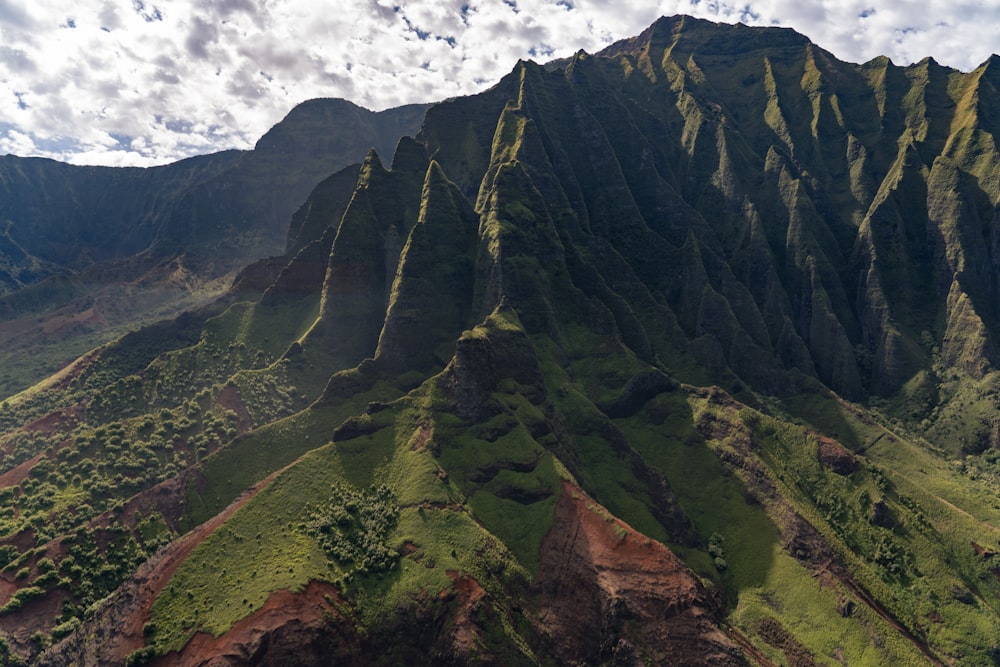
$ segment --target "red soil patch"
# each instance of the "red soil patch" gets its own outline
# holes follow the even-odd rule
[[[40,316],[31,315],[17,319],[8,320],[0,324],[0,346],[9,347],[11,343],[25,347],[29,347],[33,341],[43,335],[50,335],[59,333],[66,329],[93,328],[88,325],[105,324],[105,318],[96,305],[91,305],[83,310],[76,310],[82,304],[73,304],[44,314]]]
[[[23,652],[29,650],[32,644],[31,637],[35,632],[49,633],[54,625],[53,620],[61,615],[63,603],[69,596],[67,592],[57,588],[43,597],[29,601],[16,613],[16,617],[0,617],[0,628],[13,645],[14,651]]]
[[[717,625],[717,606],[699,580],[665,545],[644,536],[616,518],[572,484],[564,481],[552,528],[542,543],[540,565],[535,584],[539,594],[539,625],[556,649],[556,656],[564,662],[583,663],[601,662],[632,654],[639,645],[657,664],[720,665],[745,664],[737,646]]]
[[[83,405],[78,403],[67,407],[63,409],[46,415],[22,427],[24,431],[37,432],[45,434],[50,434],[65,428],[68,423],[79,421],[84,415],[84,410]]]
[[[424,448],[427,442],[431,439],[433,432],[433,428],[428,424],[421,424],[414,438],[412,448],[411,446],[412,451],[418,451]]]
[[[15,612],[0,617],[0,634],[8,637],[15,652],[22,654],[30,653],[35,647],[30,637],[37,632],[48,634],[56,624],[55,620],[61,616],[64,602],[71,596],[66,590],[57,588],[48,591],[44,596],[31,600]],[[25,579],[15,580],[15,571],[11,570],[0,574],[0,604],[6,604],[18,590],[31,586],[40,573],[36,566],[37,562],[43,557],[58,561],[66,554],[65,548],[60,543],[49,543],[44,552],[35,555],[21,566],[29,568],[29,574]],[[14,544],[22,553],[34,547],[34,531],[24,531],[11,540],[6,540],[6,544]]]
[[[18,485],[27,478],[29,470],[42,458],[43,454],[39,454],[7,471],[0,475],[0,488],[5,488]]]
[[[453,588],[455,599],[452,633],[452,645],[459,655],[474,655],[480,644],[478,637],[478,625],[473,617],[479,606],[487,596],[486,592],[476,580],[467,575],[461,574],[453,570],[449,570],[445,573],[453,582]]]
[[[309,641],[305,638],[326,633],[334,624],[338,627],[345,626],[340,609],[342,605],[337,589],[330,584],[312,581],[299,593],[283,590],[273,592],[263,607],[234,625],[229,631],[218,637],[202,632],[197,632],[180,652],[171,652],[149,663],[155,667],[194,667],[209,664],[249,664],[264,649],[275,650],[275,644],[297,644],[300,651]],[[360,642],[356,636],[341,636],[345,649],[354,647]],[[298,653],[294,650],[283,655],[290,657]]]
[[[252,427],[252,418],[236,386],[227,385],[222,390],[216,399],[216,403],[222,408],[232,410],[236,413],[237,417],[236,427],[240,434],[246,434]]]
[[[13,595],[19,588],[17,585],[2,578],[0,578],[0,600],[4,604],[11,599]]]
[[[817,434],[819,443],[818,448],[819,461],[823,467],[843,476],[849,475],[857,469],[859,463],[853,453],[838,442],[828,437]]]
[[[21,340],[37,326],[37,318],[33,318],[29,320],[24,319],[10,320],[0,323],[0,344],[6,347],[9,342],[15,340]]]

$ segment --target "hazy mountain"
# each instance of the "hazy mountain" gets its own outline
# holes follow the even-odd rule
[[[797,33],[673,17],[601,52],[543,65],[522,61],[491,90],[429,107],[418,135],[401,138],[389,166],[385,146],[318,184],[289,221],[285,253],[245,268],[224,298],[118,339],[1,406],[0,623],[8,653],[44,664],[532,664],[994,664],[1000,655],[1000,429],[996,359],[1000,169],[994,138],[1000,121],[996,57],[967,74],[925,60],[904,69],[882,58],[860,65],[841,62]]]
[[[343,100],[317,99],[297,106],[249,151],[228,151],[152,168],[80,167],[37,158],[0,157],[0,339],[6,348],[1,360],[8,372],[0,383],[0,397],[29,386],[85,351],[139,325],[170,316],[218,297],[229,286],[234,274],[255,259],[284,253],[289,219],[317,183],[334,172],[362,159],[372,145],[389,154],[400,136],[417,133],[426,106],[414,105],[374,113]]]

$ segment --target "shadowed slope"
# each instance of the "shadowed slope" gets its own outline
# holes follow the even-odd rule
[[[1,445],[11,490],[1,519],[7,556],[0,621],[16,653],[36,657],[29,630],[58,642],[37,658],[44,664],[177,655],[195,664],[217,649],[238,665],[282,661],[298,637],[309,665],[335,656],[367,663],[528,664],[682,662],[693,664],[990,664],[1000,623],[1000,585],[993,553],[1000,513],[996,498],[994,323],[993,167],[993,63],[967,75],[925,61],[903,69],[881,58],[864,65],[843,64],[793,31],[717,25],[680,16],[661,20],[635,39],[545,66],[523,61],[490,91],[433,106],[416,138],[402,140],[389,170],[375,153],[318,186],[294,219],[286,256],[250,268],[226,302],[157,331],[174,339],[160,347],[140,335],[100,350],[64,376],[5,407]],[[198,539],[156,594],[98,602],[158,547],[193,529]],[[121,604],[136,614],[130,644],[80,646],[114,626]],[[270,613],[277,601],[312,610],[300,624]],[[69,599],[62,617],[45,611]],[[93,479],[72,479],[76,463]]]

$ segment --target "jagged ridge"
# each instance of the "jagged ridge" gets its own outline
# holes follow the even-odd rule
[[[992,63],[965,75],[926,61],[901,69],[882,59],[861,66],[842,63],[793,32],[716,25],[679,16],[660,20],[638,38],[546,67],[522,62],[490,92],[433,106],[416,140],[403,139],[388,171],[373,151],[358,170],[343,172],[318,187],[293,221],[286,259],[250,270],[232,300],[263,295],[201,314],[201,339],[142,351],[122,340],[67,379],[65,418],[93,427],[114,419],[146,461],[172,432],[181,483],[128,474],[137,511],[65,520],[113,535],[111,516],[126,517],[121,539],[142,535],[141,518],[161,520],[164,540],[216,516],[249,488],[157,589],[136,600],[113,599],[41,659],[48,664],[133,659],[200,660],[185,648],[197,631],[226,636],[237,663],[281,660],[281,646],[225,633],[266,608],[279,592],[332,581],[341,597],[329,595],[326,635],[344,633],[338,647],[357,659],[519,663],[688,662],[727,664],[836,660],[904,663],[990,660],[1000,589],[991,561],[997,511],[988,489],[837,396],[863,400],[872,392],[913,426],[927,415],[929,438],[953,425],[966,377],[992,388],[994,259],[990,237],[997,203]],[[319,511],[333,484],[392,496],[391,527],[364,533],[370,560],[326,555],[302,521]],[[114,623],[122,605],[153,625],[129,630],[120,643],[86,646],[83,638]],[[44,555],[59,561],[86,536],[45,534]],[[346,627],[389,635],[395,653],[377,655]],[[106,454],[83,430],[53,449]],[[8,408],[36,417],[53,404],[26,396]],[[48,569],[37,552],[17,562],[36,583]],[[246,436],[217,435],[220,413]],[[10,541],[41,538],[23,525]],[[125,357],[136,374],[120,381]],[[685,556],[682,567],[663,545]],[[792,422],[789,413],[826,433]]]

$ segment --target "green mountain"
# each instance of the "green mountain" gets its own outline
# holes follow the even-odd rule
[[[675,16],[599,53],[541,65],[522,61],[490,91],[430,106],[417,136],[400,138],[389,165],[383,147],[318,184],[289,222],[285,255],[251,264],[222,298],[121,337],[0,405],[0,657],[43,665],[376,664],[992,665],[1000,661],[1000,378],[996,366],[1000,162],[995,143],[1000,115],[996,57],[967,74],[925,60],[904,69],[883,58],[860,65],[843,63],[791,30],[724,25]]]
[[[388,156],[400,136],[416,134],[426,106],[412,105],[375,113],[337,99],[316,99],[297,106],[249,151],[227,151],[153,168],[80,167],[37,158],[0,157],[0,344],[0,360],[6,371],[0,382],[0,398],[25,389],[89,350],[128,331],[211,301],[226,291],[237,272],[256,259],[285,252],[289,218],[317,184],[332,172],[361,161],[369,147],[376,146]]]

